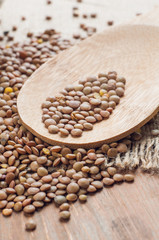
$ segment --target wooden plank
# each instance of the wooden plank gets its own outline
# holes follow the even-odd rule
[[[159,182],[159,176],[144,175],[139,172],[136,177],[135,183],[131,184],[124,183],[121,185],[116,185],[112,188],[104,189],[103,191],[88,197],[88,202],[85,204],[76,203],[71,206],[71,211],[72,215],[69,223],[60,223],[58,220],[58,210],[52,203],[34,215],[34,219],[37,223],[37,230],[31,233],[25,232],[24,225],[27,220],[22,213],[15,213],[9,218],[5,218],[0,215],[0,240],[62,240],[151,240],[159,240],[159,216],[158,212],[159,208],[159,200],[158,202],[159,192],[158,188]],[[72,21],[70,6],[71,7],[77,4],[72,0],[54,0],[54,7],[58,6],[53,14],[55,19],[58,15],[59,19],[51,22],[44,22],[45,15],[53,12],[53,5],[49,11],[43,0],[5,0],[0,11],[0,19],[2,19],[1,31],[12,28],[13,23],[19,25],[19,30],[16,34],[16,39],[21,40],[25,38],[25,34],[28,30],[33,31],[38,31],[49,27],[53,27],[57,25],[57,29],[62,30],[63,34],[70,36],[79,24],[79,20]],[[158,1],[154,0],[128,0],[110,0],[84,0],[86,8],[93,3],[95,11],[98,4],[102,2],[102,6],[100,5],[99,11],[104,12],[100,16],[101,21],[97,20],[97,25],[101,24],[100,29],[105,28],[105,21],[111,17],[117,22],[117,18],[121,22],[128,20],[138,12],[148,11]],[[156,9],[155,14],[150,14],[147,24],[150,24],[149,20],[158,26],[158,13]],[[20,18],[22,11],[27,17],[27,21],[22,23]],[[107,6],[103,9],[103,5]],[[145,22],[144,18],[142,21]]]
[[[14,213],[12,217],[8,218],[5,218],[0,215],[0,239],[7,240],[12,240],[16,239],[27,240],[37,239],[46,240],[44,239],[50,240],[54,239],[59,240],[64,239],[75,240],[105,240],[103,239],[112,240],[155,240],[159,240],[159,233],[158,229],[159,225],[159,217],[158,213],[159,205],[158,196],[159,198],[159,192],[158,188],[159,180],[159,176],[152,176],[138,173],[133,184],[126,183],[115,185],[114,187],[105,189],[97,194],[88,197],[88,202],[84,204],[77,202],[71,206],[71,220],[67,223],[60,223],[58,220],[58,210],[52,203],[34,215],[34,219],[37,223],[37,230],[31,233],[25,232],[24,227],[27,218],[21,213]]]

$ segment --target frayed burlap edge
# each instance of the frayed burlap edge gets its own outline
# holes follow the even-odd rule
[[[106,165],[108,166],[112,166],[112,165],[116,166],[121,169],[126,169],[133,170],[139,167],[144,171],[159,172],[159,136],[154,137],[153,135],[152,137],[151,130],[154,129],[158,129],[159,127],[159,112],[156,117],[149,122],[149,123],[142,127],[141,131],[143,136],[141,140],[139,141],[133,141],[127,153],[123,154],[124,155],[119,155],[113,160],[106,160]]]

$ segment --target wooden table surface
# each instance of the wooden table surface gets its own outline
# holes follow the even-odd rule
[[[81,204],[77,202],[71,206],[71,220],[67,223],[60,223],[58,219],[58,210],[54,204],[50,204],[40,211],[36,213],[33,217],[37,224],[37,230],[33,232],[25,232],[24,228],[27,218],[21,213],[14,213],[11,218],[7,218],[0,216],[0,240],[92,240],[159,240],[159,200],[159,179],[158,175],[152,176],[149,174],[141,174],[138,170],[134,184],[123,183],[110,188],[106,188],[93,196],[89,196],[87,204]],[[116,24],[124,22],[128,22],[139,12],[145,13],[152,9],[158,2],[158,0],[103,0],[84,0],[82,4],[78,3],[74,0],[53,0],[53,5],[46,5],[45,0],[4,0],[4,2],[0,7],[0,19],[2,22],[0,26],[0,33],[5,30],[10,30],[13,25],[18,25],[18,30],[15,35],[16,41],[21,41],[25,39],[25,35],[28,31],[39,32],[47,28],[55,28],[61,32],[64,37],[71,38],[72,34],[78,31],[79,23],[88,23],[89,26],[97,26],[99,31],[106,28],[106,22],[113,19]],[[81,18],[75,19],[72,18],[72,6],[79,6],[80,13],[88,13],[95,12],[99,15],[97,19],[87,20]],[[48,21],[44,20],[46,15],[52,15],[54,20]],[[27,21],[21,22],[21,16],[25,16]],[[147,20],[150,23],[151,18]]]

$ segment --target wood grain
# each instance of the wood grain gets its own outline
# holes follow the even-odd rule
[[[52,203],[41,211],[37,213],[33,217],[37,224],[37,230],[30,233],[24,231],[24,226],[27,219],[22,213],[16,214],[15,212],[11,218],[5,218],[0,214],[0,240],[75,240],[159,240],[159,200],[159,189],[158,191],[159,180],[158,176],[152,176],[145,174],[139,172],[133,184],[127,184],[117,185],[112,188],[104,190],[93,196],[88,197],[88,202],[83,205],[78,202],[71,206],[71,211],[72,215],[69,223],[59,223],[58,218],[58,210]],[[16,33],[16,40],[25,38],[25,33],[31,25],[35,31],[37,25],[43,28],[43,24],[39,21],[46,11],[41,5],[42,1],[38,0],[38,5],[34,7],[37,2],[32,0],[6,0],[1,11],[0,9],[0,17],[3,21],[2,30],[11,27],[14,21],[19,24],[19,20],[23,8],[23,13],[28,12],[30,19],[27,27],[20,26],[18,33]],[[87,3],[94,3],[102,6],[98,9],[103,13],[102,18],[109,16],[121,21],[127,21],[134,15],[136,11],[140,12],[148,11],[156,1],[142,0],[111,0],[102,0],[98,1],[94,0],[86,0]],[[139,23],[140,19],[147,24],[153,24],[159,27],[159,10],[155,9],[154,11],[145,16],[139,17],[134,21]],[[64,7],[67,11],[67,0],[64,0],[65,4]],[[55,7],[57,2],[61,3],[61,0],[55,0]],[[20,13],[20,1],[23,6]],[[34,11],[39,11],[35,18]],[[96,5],[92,5],[92,9],[96,9]],[[67,32],[71,35],[72,28]],[[59,26],[66,32],[65,27]],[[27,7],[30,3],[29,13]],[[72,6],[76,3],[72,0]],[[7,14],[10,13],[9,19]],[[49,27],[52,24],[48,23]],[[12,10],[14,6],[15,11]],[[101,26],[101,21],[99,25]]]
[[[93,36],[83,41],[79,44],[59,54],[41,66],[25,83],[20,91],[17,102],[18,110],[23,125],[38,137],[51,144],[56,144],[70,146],[75,148],[79,147],[83,147],[87,148],[100,146],[101,144],[116,141],[132,133],[149,121],[159,111],[159,97],[157,85],[158,84],[159,40],[159,27],[128,25],[119,27],[115,27]],[[41,104],[50,96],[57,96],[60,91],[69,84],[73,84],[78,83],[79,79],[92,75],[96,75],[100,72],[106,72],[114,70],[120,75],[125,77],[127,81],[126,84],[125,96],[121,99],[120,103],[115,109],[109,119],[96,123],[91,131],[84,131],[80,138],[75,138],[70,135],[64,138],[57,134],[50,134],[41,119],[42,115]]]
[[[135,240],[159,240],[159,233],[158,229],[159,225],[159,213],[158,215],[159,203],[158,199],[159,195],[159,191],[158,188],[159,180],[158,176],[151,176],[148,174],[142,174],[139,172],[135,178],[135,182],[131,184],[125,183],[117,185],[111,188],[106,188],[100,192],[88,197],[88,201],[85,205],[78,202],[71,205],[71,220],[68,222],[59,222],[58,217],[58,210],[54,204],[50,204],[33,216],[34,220],[37,224],[37,229],[31,233],[25,232],[24,227],[28,218],[24,217],[22,213],[15,213],[9,218],[0,217],[0,239],[5,240],[53,240],[51,239],[60,240],[62,239],[67,240]]]

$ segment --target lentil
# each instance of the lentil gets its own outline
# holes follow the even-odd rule
[[[16,202],[14,205],[14,211],[18,212],[22,210],[22,203],[20,202]]]
[[[12,209],[4,209],[3,208],[2,213],[5,217],[11,216],[13,211]]]
[[[123,181],[123,175],[119,174],[114,174],[113,179],[115,180],[113,181],[119,182]]]
[[[33,220],[29,220],[26,224],[25,222],[25,229],[28,231],[32,231],[36,229],[36,224]]]
[[[73,182],[71,183],[67,186],[67,192],[70,193],[77,193],[79,189],[79,185],[76,183]]]
[[[57,146],[51,146],[34,136],[22,126],[19,118],[16,104],[18,93],[26,79],[42,64],[53,55],[61,50],[71,46],[71,42],[62,40],[60,34],[52,29],[45,31],[42,35],[35,37],[32,33],[28,33],[29,43],[13,45],[5,48],[1,47],[0,56],[0,134],[0,161],[1,165],[0,174],[0,207],[4,216],[8,216],[12,214],[12,209],[18,212],[22,210],[26,213],[34,213],[37,208],[42,207],[47,203],[53,200],[59,207],[61,212],[62,218],[70,217],[68,201],[73,202],[78,198],[82,201],[86,201],[87,197],[87,192],[95,192],[102,187],[114,183],[112,176],[117,179],[117,172],[116,168],[112,171],[104,165],[105,157],[115,152],[121,152],[121,143],[116,143],[116,145],[108,144],[104,144],[101,148],[88,150],[80,149],[73,150],[69,148]],[[125,83],[125,79],[118,77],[116,73],[99,73],[97,77],[90,77],[80,80],[78,84],[66,87],[62,92],[62,97],[67,98],[63,101],[54,97],[48,97],[42,106],[43,114],[43,120],[50,134],[55,133],[61,134],[60,128],[67,130],[70,135],[72,132],[81,136],[83,131],[93,129],[93,124],[109,116],[113,109],[109,105],[110,101],[113,108],[119,101],[119,97],[124,96]],[[96,30],[83,25],[83,29],[88,31],[90,35]],[[131,177],[127,174],[123,176],[125,181],[130,181]],[[127,139],[122,144],[130,145],[131,141]],[[137,139],[142,136],[141,133],[137,133]],[[113,148],[117,149],[108,151]],[[4,34],[8,35],[8,31]],[[115,171],[111,176],[111,172]]]
[[[25,213],[34,213],[35,212],[35,208],[32,204],[28,204],[30,205],[25,206],[23,210]]]
[[[125,174],[124,176],[124,180],[128,182],[130,182],[134,181],[134,175],[130,174]]]
[[[116,157],[118,152],[116,148],[109,148],[107,152],[108,157],[112,158]]]
[[[60,195],[59,195],[54,198],[54,202],[59,205],[60,205],[66,202],[66,198],[64,196]]]
[[[116,149],[117,149],[118,152],[122,153],[126,153],[128,149],[126,144],[122,143],[119,143],[119,144]]]
[[[0,190],[0,200],[5,200],[7,198],[7,194],[2,190]]]
[[[107,23],[108,26],[111,26],[115,23],[113,21],[109,20]]]
[[[39,167],[37,170],[38,175],[41,177],[46,176],[48,173],[47,169],[43,167]]]
[[[104,185],[109,186],[114,184],[114,180],[110,178],[106,177],[102,179],[104,180],[103,181]]]
[[[78,185],[83,188],[88,188],[89,186],[89,180],[85,178],[80,178],[78,181]]]
[[[66,211],[61,211],[59,215],[60,215],[60,219],[68,220],[70,217],[70,212],[65,210]]]
[[[108,167],[107,169],[107,173],[108,172],[110,176],[114,176],[115,175],[117,171],[116,168],[112,167]]]
[[[66,198],[67,200],[73,202],[71,201],[76,201],[77,199],[77,195],[73,193],[71,193],[67,195]]]
[[[83,166],[83,163],[81,162],[75,162],[73,166],[73,169],[77,171],[77,172],[80,171]]]
[[[83,202],[87,201],[87,195],[82,194],[79,196],[79,200]]]
[[[99,181],[94,181],[91,183],[96,189],[100,189],[103,188],[103,183]]]
[[[118,77],[116,72],[113,74],[106,74],[102,75],[98,74],[98,78],[93,76],[87,77],[85,80],[81,81],[81,79],[77,85],[70,85],[66,86],[64,90],[61,91],[62,96],[58,97],[51,97],[47,98],[45,102],[41,105],[43,111],[42,118],[46,128],[48,128],[49,133],[54,134],[59,133],[61,137],[65,137],[70,134],[74,137],[80,137],[83,131],[93,129],[93,124],[98,121],[102,121],[104,117],[105,119],[109,118],[110,114],[119,102],[124,93],[124,89],[120,90],[120,86],[125,87],[126,79],[122,77]],[[110,158],[112,154],[113,149],[109,151]],[[119,87],[117,96],[115,90],[116,90]],[[74,35],[74,38],[80,38],[79,34],[78,37]],[[96,14],[93,14],[91,16],[95,18]],[[74,11],[74,16],[77,16],[75,10]],[[109,80],[108,78],[101,76],[108,76]],[[68,120],[72,121],[73,119],[73,124]],[[59,115],[56,114],[60,111]],[[83,120],[83,123],[79,122]],[[104,83],[105,81],[109,84]]]
[[[64,203],[60,205],[59,209],[62,211],[64,211],[69,210],[70,206],[68,203]]]

